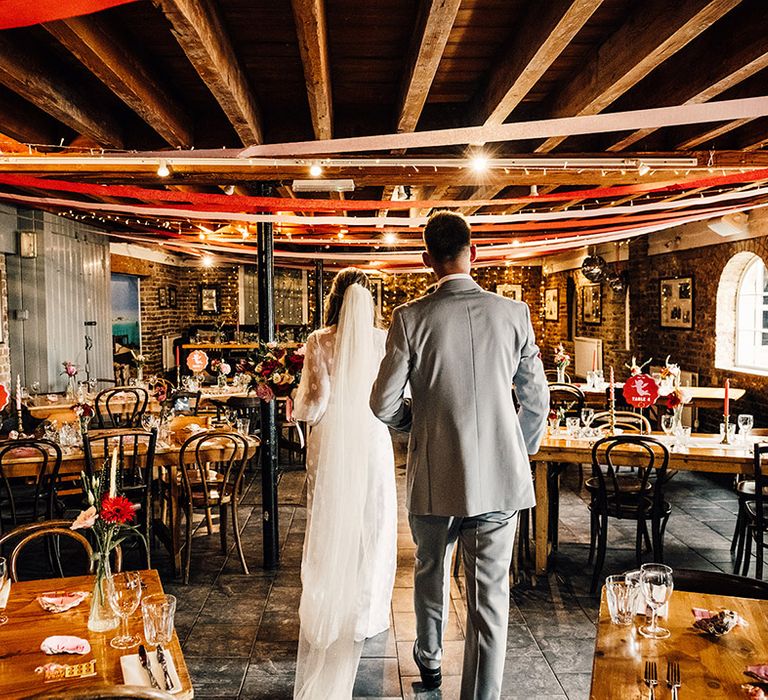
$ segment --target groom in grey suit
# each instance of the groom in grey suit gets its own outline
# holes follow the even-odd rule
[[[509,606],[509,571],[518,511],[535,505],[528,455],[536,452],[545,429],[549,405],[548,387],[526,304],[483,291],[468,274],[475,255],[468,224],[462,215],[442,210],[432,215],[424,228],[424,263],[433,269],[439,281],[435,292],[394,309],[387,347],[369,403],[376,417],[398,430],[410,431],[407,462],[407,506],[416,552],[414,581],[417,636],[413,652],[425,687],[437,688],[441,681],[442,636],[447,622],[450,559],[457,538],[461,541],[467,592],[468,617],[460,700],[497,700],[500,696],[505,657]],[[412,401],[403,398],[407,382],[411,386]],[[516,412],[512,396],[513,385],[520,407]]]

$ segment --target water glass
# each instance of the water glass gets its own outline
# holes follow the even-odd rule
[[[5,625],[8,621],[8,617],[3,613],[7,604],[7,599],[5,595],[5,589],[9,581],[9,566],[6,558],[0,556],[0,625]]]
[[[121,572],[107,577],[104,582],[109,603],[112,609],[121,619],[121,634],[109,641],[112,648],[123,649],[131,648],[139,644],[141,640],[139,636],[130,634],[128,627],[128,619],[137,609],[141,600],[142,589],[140,576],[138,572]]]
[[[661,427],[665,434],[669,436],[672,435],[674,428],[674,414],[664,414],[661,418]]]
[[[753,427],[754,425],[754,417],[750,414],[738,414],[737,420],[739,431],[739,436],[744,443],[747,443]]]
[[[679,447],[684,449],[687,448],[690,442],[691,434],[691,427],[687,426],[680,426],[676,431],[677,443]]]
[[[583,408],[581,411],[581,419],[583,423],[585,428],[589,428],[594,417],[595,411],[591,408]]]
[[[591,370],[586,372],[586,387],[587,391],[589,391],[597,388],[595,385],[595,372]]]
[[[651,608],[652,614],[650,623],[640,627],[639,631],[642,636],[653,639],[663,639],[670,636],[670,631],[658,625],[657,620],[658,610],[667,603],[673,591],[673,582],[672,569],[666,565],[658,564],[644,564],[641,568],[641,588],[646,601],[646,605]]]
[[[736,426],[733,422],[729,422],[728,427],[728,442],[733,443],[736,432]],[[721,440],[724,438],[725,432],[725,423],[721,422],[719,425],[719,436]]]
[[[606,581],[606,598],[612,623],[623,626],[631,625],[635,616],[641,587],[639,578],[623,574],[607,576]]]
[[[236,421],[236,431],[240,434],[246,437],[249,435],[250,422],[250,418],[238,418]]]
[[[580,419],[577,417],[566,417],[566,426],[567,432],[570,437],[578,437],[580,430]]]
[[[598,369],[594,371],[594,385],[595,389],[600,390],[604,389],[605,385],[603,370]]]
[[[177,602],[175,596],[167,594],[154,594],[144,598],[141,607],[145,640],[152,645],[165,645],[171,642],[174,629],[174,619]]]

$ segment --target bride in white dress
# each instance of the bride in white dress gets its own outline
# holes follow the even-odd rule
[[[301,623],[294,698],[305,700],[341,700],[350,699],[364,640],[388,629],[396,562],[397,514],[393,451],[388,429],[373,416],[368,405],[371,388],[384,353],[386,333],[375,327],[373,300],[366,275],[356,268],[347,268],[336,275],[326,305],[326,326],[308,336],[303,373],[295,402],[294,417],[312,425],[307,447],[308,515],[301,574],[303,587],[299,613]]]

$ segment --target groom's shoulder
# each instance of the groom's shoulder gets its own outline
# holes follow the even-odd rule
[[[394,309],[394,313],[403,314],[407,314],[411,312],[418,312],[426,306],[434,302],[435,299],[433,295],[429,293],[408,301],[400,305]]]

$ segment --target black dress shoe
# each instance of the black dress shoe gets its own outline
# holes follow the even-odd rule
[[[442,681],[441,668],[429,669],[422,664],[417,653],[417,645],[414,641],[413,652],[413,657],[418,669],[420,673],[422,684],[425,690],[432,690],[440,687]]]

